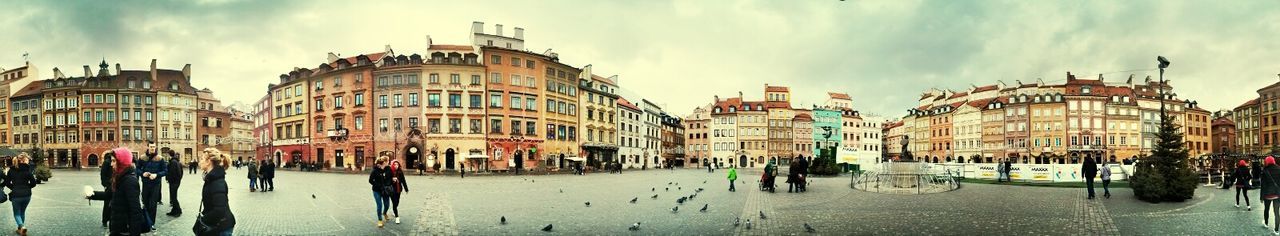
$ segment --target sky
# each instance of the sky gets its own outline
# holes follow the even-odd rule
[[[537,52],[553,49],[564,63],[580,67],[590,64],[598,76],[618,75],[621,88],[663,106],[667,112],[683,116],[718,95],[723,98],[744,94],[746,100],[763,100],[764,84],[790,86],[795,106],[806,107],[825,101],[827,92],[850,93],[855,110],[891,117],[903,116],[924,90],[932,88],[962,90],[1003,81],[1062,83],[1068,71],[1085,78],[1103,77],[1109,82],[1155,75],[1155,57],[1164,55],[1172,62],[1165,75],[1181,98],[1195,100],[1207,110],[1231,109],[1257,96],[1256,90],[1280,80],[1280,1],[1238,1],[1227,4],[1211,1],[860,1],[818,0],[687,1],[675,0],[617,1],[594,0],[502,1],[256,1],[225,0],[183,1],[28,1],[0,0],[4,12],[0,19],[0,69],[21,67],[26,53],[45,79],[56,66],[70,76],[82,75],[80,67],[106,61],[128,69],[145,70],[154,58],[160,68],[181,69],[184,64],[192,64],[194,87],[211,89],[226,105],[236,102],[251,104],[266,94],[267,86],[295,67],[313,67],[325,61],[328,52],[349,56],[382,51],[388,44],[399,54],[425,53],[428,34],[436,44],[468,44],[472,21],[485,22],[488,31],[495,24],[525,28],[526,49]]]

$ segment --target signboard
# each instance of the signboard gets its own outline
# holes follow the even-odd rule
[[[977,170],[975,174],[972,178],[985,179],[994,179],[998,178],[998,174],[997,169],[999,164],[977,164]],[[968,177],[970,176],[965,176]]]
[[[1083,179],[1082,166],[1079,164],[1054,164],[1054,169],[1053,182],[1082,182],[1085,180]]]
[[[1024,172],[1024,180],[1037,181],[1049,182],[1054,180],[1052,175],[1053,166],[1047,165],[1036,165],[1032,166],[1028,166]]]

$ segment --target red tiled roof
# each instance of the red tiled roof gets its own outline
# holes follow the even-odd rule
[[[813,121],[810,115],[809,114],[801,113],[796,115],[793,117],[793,121]]]
[[[837,99],[851,100],[851,98],[848,94],[844,93],[838,93],[830,92],[828,93],[830,97],[830,98]]]
[[[740,109],[743,104],[741,98],[733,97],[735,98],[730,98],[720,101],[713,105],[713,108],[720,108],[721,113],[731,113],[728,108],[731,106],[736,107],[735,112]]]
[[[378,61],[382,60],[386,52],[377,52],[379,53],[361,54],[367,56],[371,62]],[[358,63],[358,59],[359,55],[351,57],[343,58],[342,59],[347,61],[350,65],[355,65]],[[336,67],[336,61],[332,61],[327,63],[331,66]]]
[[[590,76],[594,80],[599,81],[608,85],[616,86],[615,82],[608,78],[599,76],[594,74]]]
[[[929,94],[925,93],[927,94],[921,94],[921,96],[919,100],[923,100],[931,97],[934,95]]]
[[[921,110],[922,111],[927,110],[931,107],[928,105],[925,105],[918,107],[917,110]]]
[[[617,101],[618,105],[628,108],[638,111],[640,111],[640,109],[634,105],[624,98],[622,98],[620,97]]]
[[[1019,87],[1020,88],[1025,88],[1036,87],[1039,85],[1035,83],[1031,83],[1029,84],[1024,84]]]
[[[960,106],[961,105],[965,103],[964,101],[959,101],[961,102],[955,102],[951,104],[948,105],[954,109],[955,108],[959,108]]]
[[[766,86],[765,91],[766,92],[789,92],[789,88],[788,87],[778,86]]]
[[[1221,118],[1214,119],[1212,122],[1212,126],[1226,125],[1230,125],[1234,126],[1235,125],[1233,121],[1224,117],[1219,117]]]
[[[966,104],[968,105],[980,109],[985,108],[986,105],[991,102],[995,98],[991,98],[987,99],[984,99],[971,101]]]
[[[999,87],[996,85],[990,85],[986,86],[978,87],[972,92],[976,93],[990,91],[997,89]]]
[[[470,51],[475,49],[472,46],[468,45],[446,45],[434,44],[429,46],[428,50],[441,50],[464,51]]]
[[[763,108],[765,104],[765,102],[759,101],[752,101],[748,102],[742,102],[743,107],[737,109],[740,111],[765,111],[761,109],[756,109],[759,108]]]
[[[35,81],[30,83],[19,91],[15,93],[12,97],[18,97],[32,95],[40,94],[43,87],[43,81]]]
[[[1240,109],[1249,106],[1255,106],[1259,104],[1258,99],[1259,98],[1254,98],[1240,105],[1233,109]]]
[[[958,98],[967,96],[969,94],[966,92],[959,92],[961,93],[957,93],[953,94],[951,97],[948,98],[951,99]]]

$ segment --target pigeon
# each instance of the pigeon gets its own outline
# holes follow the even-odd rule
[[[637,222],[633,224],[628,228],[631,231],[638,231],[641,223],[639,222]]]
[[[535,180],[531,180],[530,179],[531,183],[535,183],[537,181]],[[549,224],[549,226],[550,226],[550,225]]]
[[[673,213],[678,212],[678,206],[676,206],[671,209],[671,210]]]
[[[630,203],[632,203],[633,204],[637,202],[638,198],[639,197],[636,197],[632,199],[631,198]]]
[[[806,223],[804,223],[803,226],[806,232],[811,233],[816,233],[816,230],[808,224]]]
[[[313,193],[311,196],[314,200],[316,197]]]
[[[673,185],[677,186],[679,185],[679,184],[678,182]]]
[[[655,199],[659,196],[656,194],[654,195],[650,198]]]
[[[735,217],[735,220],[733,224],[734,227],[738,227],[739,226],[741,221],[740,217]]]
[[[668,185],[672,185],[673,183],[674,182],[669,182]]]
[[[709,206],[709,204],[704,204],[704,207],[699,210],[702,212],[706,212]]]
[[[563,190],[561,189],[560,188],[559,193],[563,193]]]
[[[669,187],[665,188],[664,187],[664,191],[669,191]]]
[[[682,190],[682,187],[677,187],[678,190]]]
[[[552,231],[553,227],[553,225],[551,224],[546,225],[544,228],[543,228],[540,230],[547,232],[548,232]]]
[[[585,206],[590,207],[591,203],[588,201],[589,202],[585,202]]]
[[[750,220],[751,219],[747,219],[746,223],[746,227],[747,229],[751,229],[752,228],[752,224]]]
[[[688,199],[686,197],[682,197],[678,199],[677,198],[677,203],[682,204]]]
[[[708,181],[704,180],[703,183],[704,184]]]
[[[507,224],[507,220],[506,220],[505,216],[502,216],[500,219],[500,224],[504,225]]]
[[[764,211],[760,211],[759,214],[760,218],[763,219],[767,219],[766,215],[762,212]]]
[[[654,191],[656,191],[656,188],[651,188],[651,192]]]

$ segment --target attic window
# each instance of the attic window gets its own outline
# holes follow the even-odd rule
[[[179,89],[178,83],[175,81],[176,82],[171,82],[168,89],[172,91],[178,91]]]
[[[1082,86],[1082,91],[1080,91],[1084,94],[1090,94],[1091,90],[1091,86],[1085,85],[1087,86]]]

